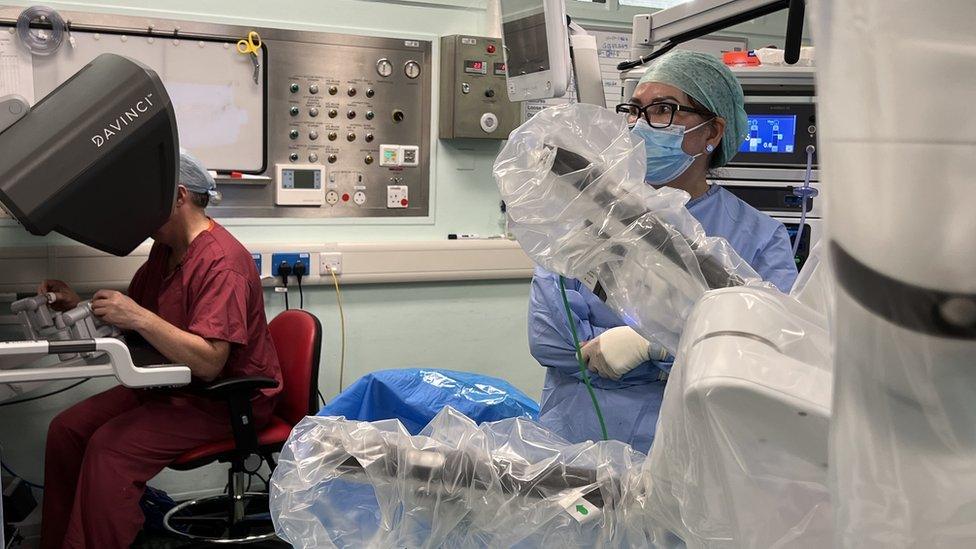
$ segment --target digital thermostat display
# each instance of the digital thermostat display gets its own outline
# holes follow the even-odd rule
[[[464,60],[464,72],[471,74],[487,74],[487,62],[480,60]]]
[[[748,119],[748,136],[738,151],[748,153],[793,153],[796,142],[796,123],[797,117],[793,115],[782,116],[776,115],[750,115]]]
[[[298,189],[313,190],[322,188],[321,174],[321,170],[307,170],[287,169],[282,171],[281,187],[285,189]]]

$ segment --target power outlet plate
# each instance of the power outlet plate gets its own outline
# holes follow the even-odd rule
[[[387,209],[402,208],[407,208],[409,203],[408,191],[408,187],[404,185],[389,185],[387,188]]]
[[[273,253],[272,258],[271,271],[273,276],[278,277],[279,273],[278,269],[282,262],[284,261],[293,267],[297,261],[301,260],[306,267],[306,276],[310,270],[310,254],[306,252],[301,252],[299,253]]]
[[[330,271],[338,275],[342,272],[342,253],[320,253],[319,256],[320,269],[319,274],[324,277],[330,277]]]

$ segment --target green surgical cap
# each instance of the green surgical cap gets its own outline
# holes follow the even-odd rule
[[[747,116],[744,107],[744,98],[741,86],[729,68],[714,56],[696,52],[677,50],[663,56],[654,62],[640,80],[639,84],[650,82],[666,84],[677,88],[693,98],[710,111],[725,119],[726,125],[724,136],[710,163],[712,168],[724,166],[736,153],[746,134]]]
[[[185,186],[191,192],[202,194],[209,194],[213,197],[216,193],[216,183],[214,179],[200,161],[195,157],[181,148],[180,155],[179,178],[179,183]]]

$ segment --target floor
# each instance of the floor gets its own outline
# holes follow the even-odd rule
[[[215,545],[195,542],[191,542],[166,535],[154,535],[143,532],[131,547],[133,549],[184,549],[209,548],[220,547]],[[291,547],[286,543],[279,541],[271,541],[246,545],[247,548],[262,549],[279,549]],[[10,545],[11,549],[37,549],[40,540],[36,538],[22,539]]]
[[[184,549],[207,548],[220,547],[211,544],[191,542],[164,535],[150,535],[143,533],[137,541],[132,545],[132,549]],[[272,549],[287,548],[291,546],[281,541],[272,541],[245,545],[244,547],[259,549]]]
[[[135,549],[189,549],[222,547],[217,545],[189,541],[164,532],[151,532],[144,530],[131,547]],[[40,540],[40,507],[38,506],[26,521],[30,525],[24,527],[27,532],[21,530],[22,535],[16,535],[6,540],[10,549],[38,549]],[[242,547],[258,549],[278,549],[290,547],[290,544],[275,540],[267,542],[248,544]],[[230,545],[221,545],[226,547]]]

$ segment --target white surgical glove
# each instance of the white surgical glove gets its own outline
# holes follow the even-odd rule
[[[645,339],[633,329],[627,326],[621,326],[607,330],[598,337],[584,345],[581,350],[584,360],[588,363],[588,368],[603,377],[616,380],[642,363],[651,359],[664,360],[667,356],[667,352],[659,345],[654,345]]]

